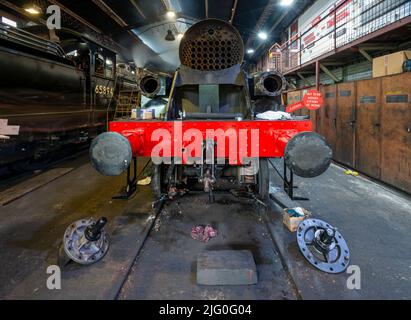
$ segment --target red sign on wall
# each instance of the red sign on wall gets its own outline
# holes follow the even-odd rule
[[[320,109],[324,102],[324,100],[320,92],[316,90],[309,90],[305,95],[302,101],[295,103],[286,107],[286,112],[291,113],[301,109],[306,108],[309,110],[315,110]]]
[[[315,110],[320,109],[324,102],[324,100],[320,92],[316,90],[311,90],[304,96],[303,101],[303,103],[308,110]]]

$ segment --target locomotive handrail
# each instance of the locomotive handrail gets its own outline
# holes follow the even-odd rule
[[[63,49],[57,44],[47,40],[41,38],[35,35],[24,30],[6,25],[0,21],[0,37],[17,43],[32,47],[36,49],[62,57],[66,56]]]

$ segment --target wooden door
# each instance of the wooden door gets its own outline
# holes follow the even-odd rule
[[[301,110],[301,115],[304,116],[309,116],[313,125],[313,131],[316,131],[316,115],[315,111],[307,110],[309,109],[305,108]],[[301,90],[301,100],[302,100],[308,91],[313,90],[316,88],[314,87],[310,88]]]
[[[324,106],[320,110],[320,133],[325,137],[328,142],[332,147],[335,156],[336,146],[336,91],[337,85],[329,85],[322,87],[321,91],[323,95],[324,99]]]
[[[375,178],[380,178],[381,150],[381,124],[380,120],[381,100],[381,78],[375,78],[377,79],[366,80],[357,82],[356,126],[355,145],[355,156],[356,168],[361,172]]]
[[[383,96],[382,101],[381,124],[382,137],[381,180],[407,192],[411,193],[411,73],[406,73],[394,76],[382,78],[382,92]]]
[[[287,95],[287,105],[290,105],[298,102],[302,100],[301,91],[302,90],[295,90],[297,91],[288,92]],[[298,111],[293,112],[294,115],[299,116],[301,115],[301,110],[296,110]]]
[[[356,82],[351,82],[349,83],[344,83],[338,84],[337,89],[337,127],[336,150],[335,159],[341,163],[351,167],[355,167],[354,155],[355,145],[355,118]]]

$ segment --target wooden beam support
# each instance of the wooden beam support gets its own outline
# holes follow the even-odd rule
[[[363,56],[370,62],[372,63],[373,62],[373,58],[365,51],[365,49],[360,48],[359,51],[361,54]]]
[[[340,81],[327,67],[320,63],[319,62],[319,66],[322,71],[326,74],[336,83],[340,82]]]
[[[306,86],[312,86],[310,82],[299,72],[297,72],[298,77],[304,82]]]

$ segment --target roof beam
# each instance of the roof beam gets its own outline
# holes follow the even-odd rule
[[[33,20],[33,16],[31,15],[22,8],[8,1],[5,0],[1,2],[1,4],[27,17],[29,17]],[[41,23],[41,24],[46,25],[46,21],[45,20],[41,18],[36,18],[38,19],[34,19]]]
[[[103,32],[98,28],[87,21],[69,9],[63,5],[59,2],[55,0],[47,0],[51,3],[55,5],[57,5],[65,12],[69,15],[71,16],[82,23],[83,24],[96,32],[101,33]]]
[[[268,34],[272,33],[283,20],[288,14],[289,13],[289,9],[287,9],[276,22],[270,29],[268,32]],[[264,42],[261,42],[257,47],[255,50],[255,54],[264,44]]]
[[[261,15],[260,16],[254,29],[254,33],[257,29],[257,32],[261,30],[267,21],[267,19],[271,16],[274,11],[274,8],[276,4],[276,0],[269,0]],[[246,43],[246,48],[249,47],[250,44],[253,39],[254,35],[253,34],[249,36]]]
[[[92,2],[96,5],[109,16],[119,25],[122,27],[127,27],[128,25],[125,21],[114,12],[103,0],[92,0]]]
[[[237,7],[238,3],[238,0],[234,0],[233,8],[232,8],[231,12],[231,16],[229,22],[231,24],[233,23]]]
[[[146,19],[146,17],[144,13],[136,1],[137,0],[130,0],[131,4],[135,7],[138,12],[143,18],[144,19]]]
[[[120,52],[122,50],[128,50],[127,48],[109,38],[104,35],[100,29],[95,26],[91,24],[69,9],[61,4],[58,0],[47,0],[51,3],[60,7],[63,12],[75,19],[81,23],[86,27],[90,29],[90,33],[95,39],[90,38],[90,40],[100,42],[100,45],[105,46],[111,50]],[[22,8],[13,4],[8,1],[4,0],[2,4],[15,11],[31,19],[34,17],[28,13]],[[33,21],[37,21],[42,24],[46,26],[46,22],[43,18],[38,18]],[[93,36],[93,31],[95,33]],[[100,36],[101,38],[97,37]]]
[[[142,43],[140,39],[132,30],[128,30],[128,24],[118,15],[102,0],[93,0],[91,1],[95,4],[111,18],[121,27],[126,29],[128,34],[130,34],[133,38],[137,40],[138,43]]]

